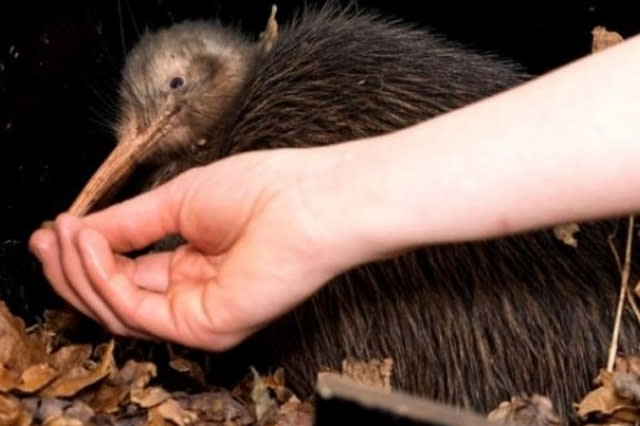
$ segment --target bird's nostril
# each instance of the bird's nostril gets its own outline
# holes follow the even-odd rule
[[[181,77],[174,77],[170,80],[169,85],[172,90],[176,90],[184,86],[185,82],[183,78]]]

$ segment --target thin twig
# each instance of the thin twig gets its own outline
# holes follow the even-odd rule
[[[613,371],[613,368],[617,352],[622,312],[626,295],[627,293],[631,262],[631,250],[633,238],[634,221],[634,217],[632,214],[629,218],[624,264],[621,275],[621,287],[614,326],[611,345],[610,346],[607,367],[607,371]]]
[[[614,242],[615,235],[616,231],[608,236],[607,240],[610,248],[614,256],[614,258],[618,267],[618,271],[622,274],[622,268],[621,261]],[[636,303],[635,296],[631,289],[632,288],[627,288],[627,299],[632,310],[637,320],[640,324],[640,309]],[[640,282],[637,284],[640,285]],[[637,228],[637,224],[635,227]]]
[[[622,271],[622,266],[620,258],[617,249],[613,240],[614,240],[615,236],[615,232],[611,234],[610,234],[607,239],[609,246],[614,256],[618,269],[618,270],[621,274]]]
[[[627,299],[639,323],[640,323],[640,310],[635,300],[635,296],[632,291],[628,286],[627,291]]]

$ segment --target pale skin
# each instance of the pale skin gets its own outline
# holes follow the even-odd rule
[[[310,296],[334,276],[359,264],[387,258],[418,246],[489,238],[568,222],[628,214],[640,208],[640,37],[635,37],[509,91],[393,134],[320,148],[272,150],[240,154],[185,173],[154,190],[83,218],[61,213],[52,229],[38,229],[31,237],[30,248],[42,262],[44,273],[58,293],[76,308],[118,334],[166,340],[209,350],[222,350],[230,348]],[[189,242],[175,251],[128,258],[126,252],[144,247],[172,233],[178,233]]]

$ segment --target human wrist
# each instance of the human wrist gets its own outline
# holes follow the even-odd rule
[[[385,209],[381,208],[385,201],[384,169],[388,166],[378,136],[324,147],[306,149],[302,151],[303,158],[298,161],[301,170],[298,185],[301,203],[306,211],[304,222],[311,224],[314,244],[322,249],[320,255],[337,273],[356,265],[379,259],[391,255],[386,251],[396,249],[395,244],[401,242],[394,240],[393,235],[385,235]]]

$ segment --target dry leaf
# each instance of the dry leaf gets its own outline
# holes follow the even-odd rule
[[[34,325],[28,328],[28,333],[42,342],[47,349],[47,353],[52,352],[55,347],[59,346],[64,339],[62,335],[63,331],[79,327],[79,317],[77,313],[69,311],[45,310],[44,315],[44,323]]]
[[[636,285],[634,291],[636,296],[639,297],[640,297],[640,280],[639,280]]]
[[[126,386],[132,389],[143,389],[157,374],[157,368],[154,363],[146,362],[139,362],[134,360],[130,360],[125,363],[123,368],[115,372],[110,380],[111,383]]]
[[[619,373],[613,373],[602,370],[597,378],[601,386],[588,393],[577,406],[577,414],[583,421],[587,421],[592,418],[599,419],[605,419],[609,422],[624,422],[633,423],[640,420],[640,408],[625,398],[619,395],[613,385],[614,382],[613,375]]]
[[[172,358],[169,363],[170,367],[179,372],[185,374],[195,380],[200,386],[206,387],[207,384],[205,372],[199,364],[195,362],[176,355],[172,355]]]
[[[168,399],[161,404],[149,410],[149,419],[148,424],[161,424],[160,419],[165,420],[169,420],[179,426],[185,426],[197,420],[198,418],[197,414],[184,409],[173,399]]]
[[[146,426],[173,426],[170,422],[166,421],[162,415],[158,410],[153,409],[148,412]]]
[[[7,392],[16,388],[20,385],[21,381],[19,372],[9,369],[0,364],[0,391]]]
[[[635,374],[636,376],[640,377],[640,357],[636,356],[632,356],[626,358],[618,356],[615,361],[614,367],[614,371],[619,372],[626,373],[630,372]]]
[[[31,415],[20,401],[12,396],[0,393],[0,426],[27,426],[31,425],[33,420]]]
[[[64,413],[65,417],[77,419],[81,421],[86,424],[89,423],[95,414],[94,410],[89,406],[80,400],[76,400],[71,403],[71,405],[65,408]]]
[[[127,387],[113,385],[108,383],[103,383],[97,390],[86,397],[86,401],[92,409],[99,413],[116,413],[119,409],[121,404],[125,401],[129,391]]]
[[[180,401],[182,405],[191,411],[197,413],[200,421],[238,425],[249,425],[255,423],[255,416],[250,412],[248,406],[232,396],[230,392],[226,391],[220,391],[218,392],[209,392],[186,396]]]
[[[51,355],[48,361],[53,366],[62,370],[66,370],[78,366],[82,366],[91,358],[92,348],[90,345],[69,345],[59,349],[58,351]]]
[[[22,392],[27,393],[33,393],[38,391],[48,384],[57,377],[59,376],[60,372],[52,366],[47,364],[37,364],[26,369],[21,376],[21,384],[15,387]]]
[[[64,330],[73,329],[79,325],[80,317],[75,311],[45,310],[43,315],[45,320],[43,327],[44,328],[54,333],[58,333]]]
[[[510,401],[503,401],[497,408],[490,412],[487,418],[492,423],[534,426],[554,426],[563,424],[560,418],[556,413],[551,402],[548,398],[539,395],[534,395],[531,397],[512,397]]]
[[[35,420],[43,421],[49,418],[64,416],[65,409],[69,406],[69,402],[65,400],[57,398],[45,398],[33,397],[28,399],[26,405],[34,417]]]
[[[604,26],[596,26],[592,31],[592,52],[595,53],[617,44],[623,41],[622,37],[618,32],[608,31]]]
[[[637,405],[640,400],[640,380],[636,374],[628,372],[615,372],[613,375],[613,381],[612,385],[615,390],[616,394],[628,401],[629,403]]]
[[[271,13],[264,31],[259,34],[259,39],[265,52],[270,51],[277,39],[279,31],[277,20],[276,21],[277,6],[274,4],[271,9]]]
[[[52,417],[48,419],[43,422],[43,426],[84,426],[84,424],[81,420],[69,417],[59,416],[55,416],[57,417]]]
[[[152,407],[160,404],[164,402],[171,397],[170,396],[169,393],[160,387],[155,386],[143,389],[136,389],[131,391],[130,400],[134,403],[144,408]]]
[[[569,223],[555,226],[553,230],[555,237],[566,244],[572,247],[577,248],[578,242],[575,237],[575,234],[581,229],[577,223]]]
[[[277,402],[271,395],[273,395],[269,387],[260,376],[256,370],[252,368],[252,370],[254,377],[254,382],[251,394],[251,399],[255,406],[255,412],[257,420],[259,421],[272,409],[276,406]]]
[[[134,360],[128,360],[121,369],[114,369],[111,373],[109,378],[91,395],[86,400],[96,412],[107,413],[113,413],[117,412],[120,406],[128,402],[130,398],[143,400],[145,398],[144,393],[145,388],[152,378],[156,376],[157,372],[156,366],[152,363],[146,362],[138,362]]]
[[[367,362],[358,361],[353,359],[345,359],[342,363],[342,374],[357,382],[381,388],[387,390],[391,390],[391,378],[393,366],[393,360],[389,357],[382,360],[371,360]]]
[[[36,338],[27,333],[24,322],[19,318],[12,315],[4,302],[0,300],[0,365],[6,369],[17,373],[17,375],[21,375],[24,370],[32,365],[45,362],[48,356],[45,345]]]
[[[83,362],[83,365],[74,365],[40,392],[42,396],[57,397],[68,397],[74,395],[79,391],[93,384],[106,377],[114,366],[113,357],[114,342],[112,339],[103,349],[102,358],[95,367],[86,366],[87,362]],[[75,347],[78,349],[68,351],[68,356],[72,359],[77,362],[84,359],[84,354],[82,347]]]
[[[314,412],[311,403],[302,403],[297,397],[293,396],[287,402],[282,405],[272,417],[268,423],[269,425],[286,426],[311,426],[314,422]]]

